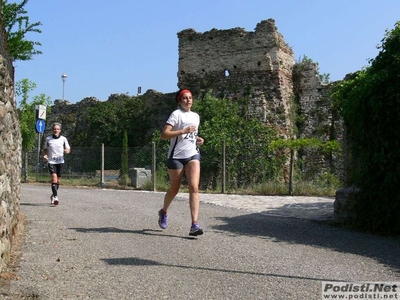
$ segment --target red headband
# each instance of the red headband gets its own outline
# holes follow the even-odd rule
[[[177,102],[179,102],[184,93],[188,93],[192,94],[190,90],[186,89],[182,89],[184,90],[180,91],[176,99]]]

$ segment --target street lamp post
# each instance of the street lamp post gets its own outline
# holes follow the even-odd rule
[[[61,79],[62,77],[63,85],[62,100],[64,100],[64,95],[65,83],[67,76],[65,73],[63,75],[62,73]]]

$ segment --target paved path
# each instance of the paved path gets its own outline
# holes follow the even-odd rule
[[[61,187],[60,192],[60,206],[49,206],[49,186],[22,185],[21,208],[27,219],[27,233],[18,270],[19,280],[0,290],[0,299],[89,299],[104,300],[113,299],[279,299],[321,299],[321,281],[400,282],[400,240],[351,231],[330,225],[332,199],[320,198],[264,197],[224,195],[201,195],[202,202],[200,218],[205,234],[197,238],[188,237],[190,224],[187,194],[180,194],[173,203],[169,212],[170,225],[165,231],[157,226],[157,211],[161,205],[164,193],[71,188]]]

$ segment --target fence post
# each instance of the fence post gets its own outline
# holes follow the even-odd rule
[[[38,176],[39,176],[40,157],[40,147],[41,137],[41,133],[38,133],[37,151],[37,158],[36,175],[36,182],[40,181],[39,180]]]
[[[226,144],[225,140],[223,140],[222,145],[222,193],[225,194],[226,192]]]
[[[24,151],[23,161],[24,169],[23,167],[24,173],[24,182],[26,183],[28,180],[28,152],[26,151]]]
[[[105,161],[104,154],[104,143],[102,143],[101,150],[101,177],[100,186],[103,187],[104,187],[104,159]]]
[[[289,195],[292,195],[293,193],[293,177],[294,159],[294,151],[292,148],[290,151],[290,158],[289,181]]]
[[[153,147],[152,164],[152,177],[153,187],[153,191],[156,192],[156,143],[154,142],[152,142]]]

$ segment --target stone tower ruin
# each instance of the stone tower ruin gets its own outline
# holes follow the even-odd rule
[[[200,99],[207,91],[217,98],[240,99],[247,99],[247,110],[249,115],[255,117],[275,130],[281,138],[314,138],[324,141],[342,139],[343,124],[333,109],[332,102],[329,96],[329,84],[322,83],[318,70],[318,64],[313,62],[309,59],[296,63],[293,51],[284,40],[282,35],[278,32],[273,19],[268,19],[257,24],[253,33],[240,28],[221,30],[214,29],[200,34],[193,29],[187,29],[178,33],[179,43],[178,84],[179,88],[188,88]],[[303,161],[304,174],[322,172],[325,168],[337,174],[342,167],[340,159],[322,154],[317,150],[303,150],[299,155]]]
[[[258,23],[254,32],[248,32],[241,28],[222,30],[213,29],[207,32],[199,33],[192,29],[187,29],[178,33],[179,43],[178,84],[180,88],[186,87],[192,90],[196,97],[200,97],[206,93],[212,91],[213,96],[234,99],[245,98],[249,99],[248,106],[249,114],[256,117],[275,129],[283,138],[291,135],[293,126],[290,116],[291,105],[293,97],[293,88],[292,73],[295,62],[293,51],[284,40],[282,35],[277,31],[274,20],[270,19]]]

